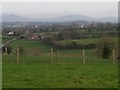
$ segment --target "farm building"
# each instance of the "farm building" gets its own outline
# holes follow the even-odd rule
[[[40,36],[36,34],[31,34],[26,37],[26,38],[30,40],[37,40],[41,39],[41,36]]]

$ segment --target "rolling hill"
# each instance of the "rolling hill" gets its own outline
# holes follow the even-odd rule
[[[91,17],[87,16],[79,15],[69,15],[57,17],[51,18],[41,18],[35,19],[23,17],[16,15],[3,15],[2,18],[2,22],[66,22],[77,21],[81,20],[84,21],[82,20],[90,22],[92,21],[101,22],[112,22],[117,23],[118,22],[118,18],[116,17],[110,17],[96,18]]]

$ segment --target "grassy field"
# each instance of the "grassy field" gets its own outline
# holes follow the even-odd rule
[[[91,49],[89,49],[85,50],[86,57],[86,63],[84,66],[82,63],[82,50],[78,49],[71,49],[73,50],[67,49],[61,49],[60,51],[60,55],[59,59],[54,51],[54,64],[51,64],[50,48],[53,46],[47,45],[45,44],[40,41],[31,41],[21,40],[17,40],[13,42],[12,41],[11,46],[13,50],[11,55],[3,55],[2,64],[3,62],[3,88],[87,88],[117,88],[118,86],[118,67],[117,62],[114,66],[112,63],[112,59],[101,59],[95,56],[95,50]],[[20,56],[20,63],[18,66],[16,63],[16,59],[15,50],[17,46],[23,46],[25,50],[24,56]]]
[[[4,64],[3,67],[3,88],[41,88],[86,88],[117,88],[118,86],[118,78],[117,67],[118,66],[109,64],[109,65],[104,64],[98,65],[93,65],[71,64],[67,65],[63,64],[62,65],[56,64],[53,65],[49,64],[18,64],[20,65],[12,64]]]
[[[95,44],[99,39],[103,39],[101,38],[93,38],[91,39],[77,39],[73,40],[81,44]],[[66,44],[67,42],[71,42],[71,40],[61,40],[60,43],[62,44]],[[114,37],[112,38],[113,42],[117,43],[118,42],[118,38],[116,37]]]
[[[10,40],[11,39],[16,38],[13,36],[7,36],[3,35],[2,37],[1,35],[2,43],[4,43]]]

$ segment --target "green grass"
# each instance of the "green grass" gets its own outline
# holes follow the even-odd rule
[[[118,86],[118,67],[117,62],[114,66],[112,63],[112,59],[99,59],[95,54],[95,50],[93,49],[86,49],[85,52],[86,58],[85,56],[86,62],[85,66],[82,63],[82,50],[80,49],[71,49],[73,50],[67,49],[61,49],[60,52],[60,56],[58,60],[57,56],[55,51],[54,54],[54,59],[53,64],[51,63],[50,48],[53,46],[47,45],[45,44],[40,41],[34,41],[20,40],[16,40],[11,43],[11,47],[13,48],[13,52],[12,55],[3,55],[2,64],[3,74],[2,85],[3,83],[3,88],[117,88]],[[20,62],[17,66],[16,61],[16,59],[15,50],[17,46],[23,46],[25,50],[24,56],[20,56]]]
[[[51,63],[51,58],[49,54],[41,54],[41,56],[20,56],[20,63],[18,66],[16,63],[16,56],[12,55],[8,56],[3,56],[3,88],[46,88],[87,88],[85,87],[92,88],[117,88],[118,82],[118,64],[112,65],[112,60],[108,59],[109,60],[97,59],[96,59],[92,57],[86,57],[86,63],[84,66],[82,63],[82,58],[80,57],[67,56],[67,55],[60,56],[59,60],[59,64],[57,59],[54,55],[54,64]]]
[[[118,79],[117,66],[115,65],[107,65],[103,64],[99,65],[91,65],[73,64],[66,65],[62,64],[53,64],[55,65],[49,64],[18,64],[20,65],[12,64],[3,64],[3,88],[41,88],[117,88],[118,83]]]
[[[29,55],[25,56],[26,55],[20,56],[19,60],[21,65],[22,64],[51,64],[52,60],[51,61],[51,57],[49,53],[45,53],[47,54],[42,54],[38,56]],[[76,55],[63,55],[61,54],[58,59],[57,57],[58,56],[54,54],[53,61],[54,64],[82,64],[82,56],[78,55],[74,56]],[[94,56],[95,57],[91,56],[86,56],[85,58],[86,64],[94,65],[95,64],[107,64],[105,65],[111,64],[112,66],[112,59],[100,59]],[[4,55],[3,58],[3,62],[1,63],[6,64],[6,63],[10,64],[16,64],[16,56],[14,55],[10,55],[8,56]]]
[[[14,52],[18,46],[24,46],[22,47],[29,50],[34,49],[35,49],[43,51],[49,51],[49,50],[52,46],[44,44],[45,43],[41,43],[43,42],[38,40],[39,41],[35,41],[23,40],[22,40],[15,40],[17,41],[13,41],[11,44],[11,46]]]
[[[4,43],[14,38],[15,38],[17,37],[13,36],[1,35],[1,42]]]
[[[96,42],[100,39],[102,38],[97,39],[99,38],[93,38],[91,39],[77,39],[73,40],[75,41],[81,44],[96,44]],[[68,43],[66,42],[71,42],[72,40],[61,40],[63,41],[59,41],[59,43],[64,44]],[[112,39],[116,44],[118,42],[118,38],[117,37],[113,37]]]

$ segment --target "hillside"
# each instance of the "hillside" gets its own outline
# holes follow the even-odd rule
[[[2,21],[5,22],[66,22],[77,21],[81,20],[92,22],[90,21],[104,22],[118,22],[118,21],[117,17],[110,17],[96,18],[91,17],[82,15],[69,15],[57,17],[51,18],[40,18],[40,17],[36,19],[23,17],[22,16],[12,15],[3,15],[2,17]]]

